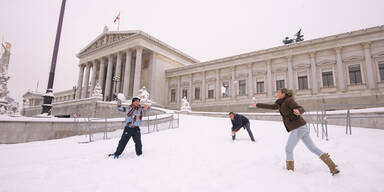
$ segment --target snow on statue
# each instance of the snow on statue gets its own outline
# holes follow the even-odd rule
[[[99,81],[97,81],[94,89],[92,95],[92,97],[96,97],[103,98],[101,86],[100,87]]]
[[[1,44],[1,48],[0,65],[0,115],[6,114],[7,115],[14,115],[18,112],[18,108],[19,106],[17,102],[15,102],[15,100],[8,96],[9,92],[7,86],[8,81],[10,78],[8,74],[8,68],[10,57],[10,52],[11,44],[7,42]]]
[[[187,97],[185,97],[181,99],[182,103],[180,111],[185,112],[191,112],[191,108],[189,103],[186,98]]]
[[[137,97],[140,98],[140,102],[142,103],[150,106],[152,103],[153,102],[149,99],[150,95],[146,89],[145,86],[143,88],[139,90],[139,95],[138,93]]]

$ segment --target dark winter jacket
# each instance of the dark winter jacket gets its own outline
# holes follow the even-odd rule
[[[302,117],[301,115],[297,116],[293,113],[293,109],[297,109],[299,110],[301,114],[305,112],[304,111],[303,107],[299,106],[292,97],[284,97],[286,98],[275,100],[277,101],[273,104],[268,104],[258,103],[257,102],[256,107],[270,109],[279,109],[279,111],[282,117],[284,125],[285,125],[287,131],[289,132],[293,130],[306,124],[306,122]]]
[[[232,131],[237,131],[247,124],[248,122],[249,124],[249,120],[244,116],[239,114],[235,114],[234,120],[231,120],[233,126],[232,127]]]

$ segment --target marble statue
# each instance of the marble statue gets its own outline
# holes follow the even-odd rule
[[[187,97],[185,97],[181,99],[181,105],[182,103],[180,111],[183,112],[191,112],[191,108],[189,103],[186,98]]]
[[[150,94],[149,93],[146,89],[145,86],[143,88],[139,90],[139,94],[136,97],[140,98],[140,102],[147,105],[151,105],[152,103],[152,101],[148,98],[150,98]]]

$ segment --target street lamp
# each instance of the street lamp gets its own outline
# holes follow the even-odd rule
[[[43,97],[44,99],[44,103],[42,106],[42,114],[47,113],[45,114],[51,115],[52,101],[54,97],[53,92],[53,85],[55,73],[56,64],[60,40],[62,25],[64,14],[66,0],[62,0],[61,8],[60,13],[58,25],[57,29],[55,42],[51,65],[49,76],[48,84],[46,92]]]
[[[77,86],[73,86],[73,94],[74,92],[73,96],[73,100],[75,100],[76,93],[77,89]]]
[[[113,77],[114,86],[114,90],[113,99],[111,100],[116,100],[117,98],[117,82],[121,81],[120,80],[120,77],[118,76],[114,76],[116,77]]]

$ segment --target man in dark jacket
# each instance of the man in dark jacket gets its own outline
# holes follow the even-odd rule
[[[232,127],[232,140],[235,140],[236,136],[236,132],[240,130],[242,127],[247,130],[248,133],[250,137],[252,142],[255,142],[255,140],[253,136],[252,132],[250,128],[250,123],[248,119],[244,116],[239,114],[233,113],[235,112],[230,112],[229,115],[229,119],[230,117],[233,126]]]
[[[140,104],[140,99],[136,97],[135,96],[132,100],[132,104],[127,107],[122,107],[121,104],[121,100],[118,100],[117,105],[117,109],[120,111],[125,112],[127,116],[125,124],[125,127],[117,148],[115,153],[109,154],[109,156],[114,156],[114,158],[119,158],[129,140],[132,137],[135,143],[136,156],[137,155],[138,156],[142,155],[142,149],[141,134],[140,129],[139,127],[142,120],[143,113],[148,111],[150,110],[150,106],[146,105],[142,106]]]

